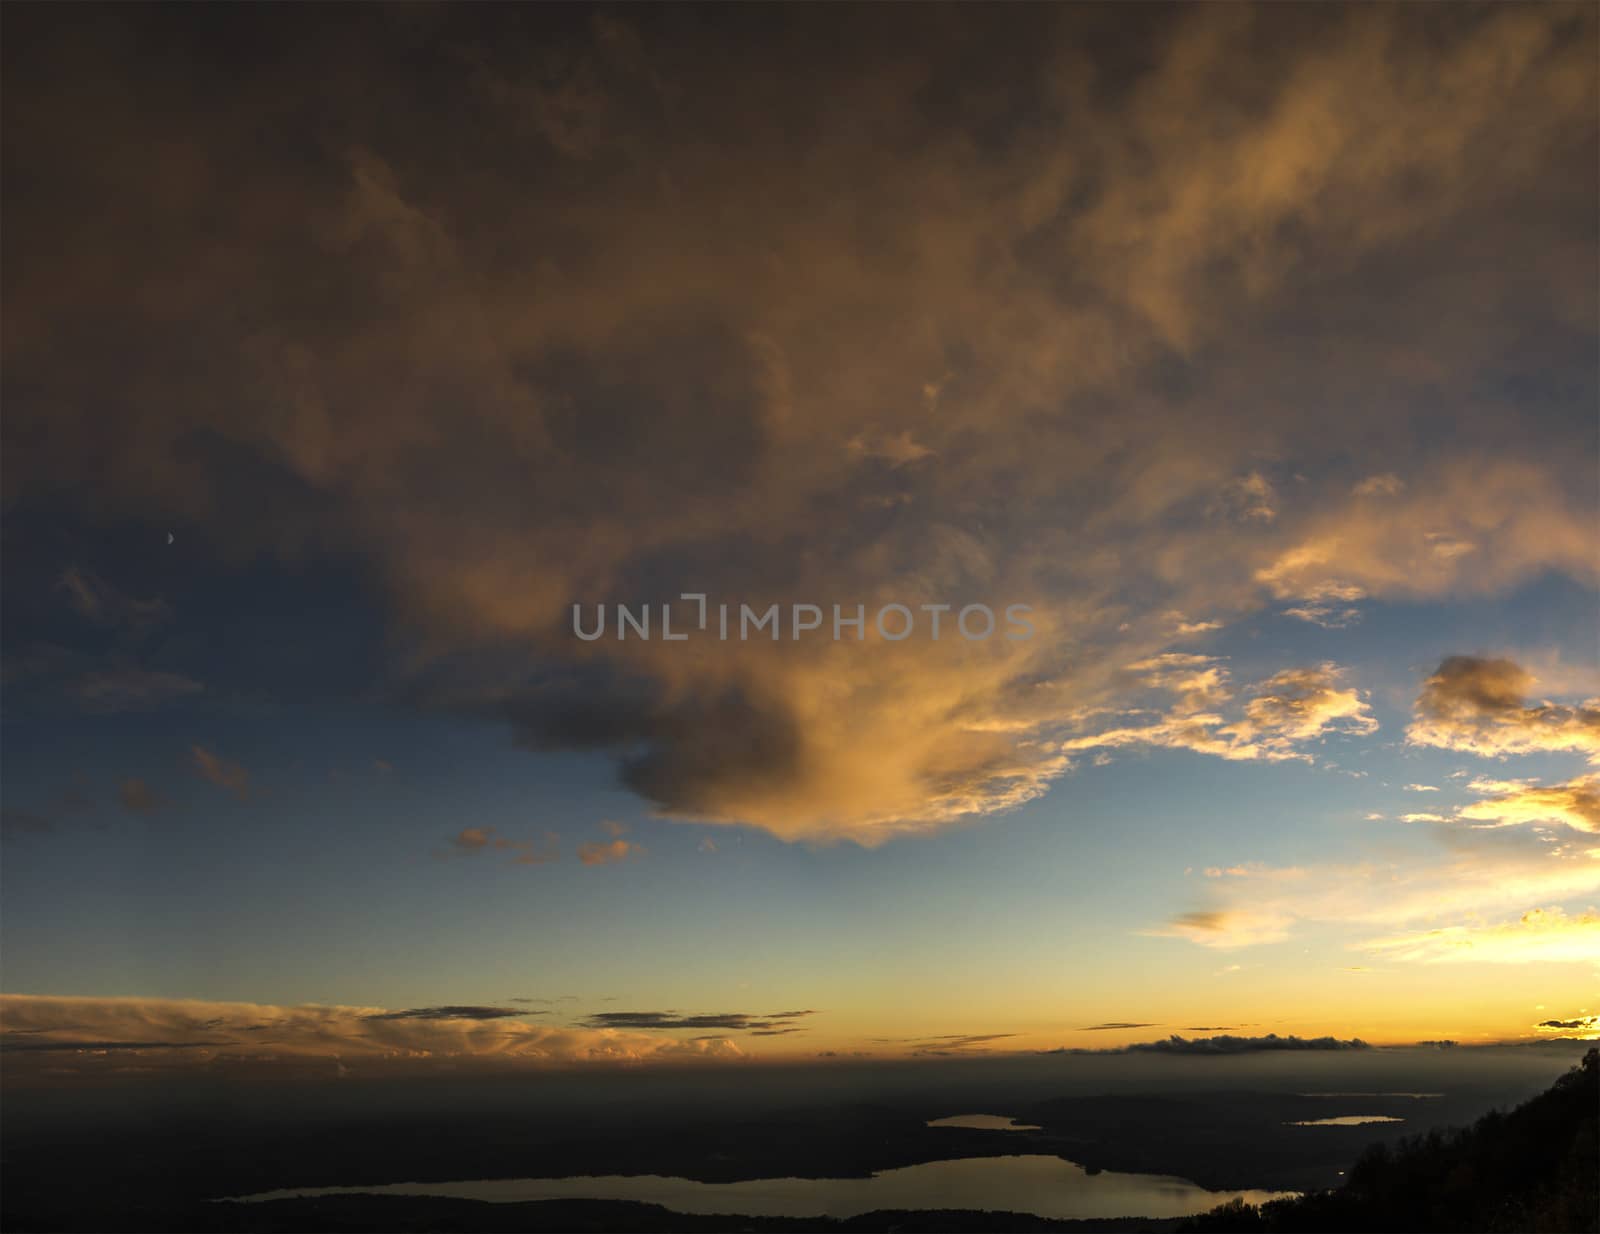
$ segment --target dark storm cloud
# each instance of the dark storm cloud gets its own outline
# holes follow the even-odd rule
[[[1293,1036],[1279,1037],[1275,1033],[1258,1037],[1241,1037],[1223,1036],[1188,1039],[1175,1035],[1163,1041],[1130,1044],[1126,1049],[1130,1052],[1189,1054],[1227,1054],[1282,1051],[1330,1051],[1363,1050],[1371,1047],[1359,1038],[1341,1040],[1330,1036],[1308,1039]]]
[[[1185,1038],[1175,1034],[1166,1039],[1103,1049],[1062,1048],[1042,1052],[1053,1054],[1110,1054],[1149,1053],[1183,1055],[1225,1055],[1267,1052],[1331,1051],[1365,1050],[1372,1048],[1359,1038],[1343,1040],[1329,1036],[1307,1039],[1294,1036],[1283,1037],[1273,1034],[1257,1037],[1220,1036],[1207,1038]]]
[[[797,719],[781,699],[763,694],[750,684],[734,684],[696,693],[664,696],[650,683],[601,680],[557,691],[540,691],[498,703],[494,709],[511,722],[518,744],[535,751],[578,748],[635,750],[619,761],[623,784],[668,812],[693,811],[710,784],[741,785],[762,791],[776,791],[801,775],[802,740]]]
[[[747,1032],[757,1035],[770,1035],[797,1030],[789,1026],[789,1021],[815,1014],[811,1011],[786,1012],[773,1015],[746,1013],[723,1013],[692,1015],[681,1015],[675,1012],[628,1012],[598,1012],[585,1018],[584,1025],[593,1028],[632,1029],[718,1029]]]
[[[440,1020],[460,1020],[483,1021],[511,1018],[534,1013],[518,1009],[471,1005],[445,1005],[441,1006],[395,1010],[369,1014],[361,1017],[365,1021]]]

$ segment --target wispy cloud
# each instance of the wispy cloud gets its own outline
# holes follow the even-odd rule
[[[602,830],[614,838],[607,841],[590,841],[578,844],[577,853],[581,865],[594,866],[618,863],[642,854],[644,850],[636,843],[622,838],[627,829],[623,824],[607,820],[600,824]]]
[[[202,746],[196,745],[191,748],[193,764],[198,774],[211,783],[230,792],[241,800],[247,799],[251,792],[251,775],[242,765],[223,758]]]
[[[169,804],[166,798],[141,778],[126,778],[118,785],[118,800],[122,808],[131,813],[145,815],[153,813]]]
[[[172,619],[173,611],[166,602],[158,598],[143,600],[133,597],[92,571],[72,564],[63,570],[57,581],[58,589],[64,593],[72,609],[81,617],[98,624],[120,628],[139,635]]]
[[[1109,728],[1065,741],[1060,748],[1068,752],[1142,745],[1185,749],[1234,761],[1313,761],[1307,745],[1333,735],[1367,736],[1378,729],[1363,690],[1344,685],[1345,670],[1334,664],[1284,670],[1248,688],[1244,699],[1235,701],[1227,670],[1217,661],[1198,656],[1168,655],[1130,666],[1130,671],[1142,674],[1145,684],[1177,694],[1177,700],[1157,722]],[[1233,714],[1208,708],[1230,708]]]
[[[803,1031],[797,1022],[817,1014],[813,1009],[762,1014],[754,1013],[737,1013],[681,1014],[676,1012],[632,1011],[602,1012],[589,1015],[584,1022],[587,1026],[597,1028],[630,1029],[694,1030],[717,1029],[761,1035],[779,1035],[789,1032]]]
[[[1592,963],[1600,953],[1600,914],[1592,910],[1570,917],[1560,906],[1531,910],[1515,920],[1486,925],[1457,925],[1378,938],[1362,944],[1363,949],[1394,960],[1425,963],[1458,962],[1493,963],[1563,962]]]

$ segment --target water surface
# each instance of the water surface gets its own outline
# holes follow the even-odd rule
[[[1319,1119],[1295,1121],[1284,1124],[1295,1126],[1355,1126],[1369,1124],[1403,1122],[1401,1118],[1383,1115],[1347,1115]]]
[[[1090,1175],[1079,1165],[1049,1155],[1021,1155],[939,1161],[883,1171],[867,1178],[774,1178],[715,1184],[658,1175],[506,1179],[277,1190],[242,1198],[254,1201],[344,1194],[419,1195],[503,1202],[555,1199],[610,1199],[658,1204],[679,1213],[844,1218],[879,1209],[959,1209],[1024,1212],[1052,1218],[1177,1217],[1201,1212],[1240,1196],[1253,1205],[1294,1193],[1257,1190],[1213,1192],[1178,1177],[1105,1171]]]
[[[987,1114],[969,1114],[948,1117],[929,1121],[926,1125],[930,1127],[945,1127],[1005,1131],[1032,1131],[1041,1130],[1039,1126],[1016,1123],[1012,1117]]]

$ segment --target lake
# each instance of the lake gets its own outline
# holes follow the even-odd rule
[[[968,1114],[947,1117],[928,1121],[926,1125],[930,1127],[944,1127],[970,1129],[1008,1131],[1034,1131],[1041,1130],[1040,1126],[1017,1123],[1012,1117],[987,1114]]]
[[[1240,1196],[1253,1205],[1294,1193],[1254,1190],[1213,1192],[1178,1177],[1101,1171],[1090,1175],[1079,1165],[1048,1154],[943,1160],[883,1171],[866,1178],[771,1178],[718,1184],[653,1175],[505,1179],[276,1190],[239,1198],[251,1201],[344,1194],[421,1195],[503,1202],[561,1199],[610,1199],[658,1204],[680,1213],[843,1218],[881,1209],[958,1209],[1024,1212],[1050,1218],[1177,1217],[1201,1212]]]
[[[1397,1117],[1384,1115],[1346,1115],[1290,1122],[1284,1125],[1311,1127],[1330,1126],[1356,1126],[1369,1124],[1398,1123],[1405,1120]]]

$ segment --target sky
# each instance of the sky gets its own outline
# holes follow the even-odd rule
[[[334,1059],[339,1070],[466,1063],[542,1067],[1111,1049],[1172,1035],[1492,1042],[1600,1032],[1600,650],[1597,646],[1597,22],[1592,6],[536,7],[415,5],[300,8],[13,7],[6,13],[3,277],[3,994],[7,1050],[54,1073]]]

